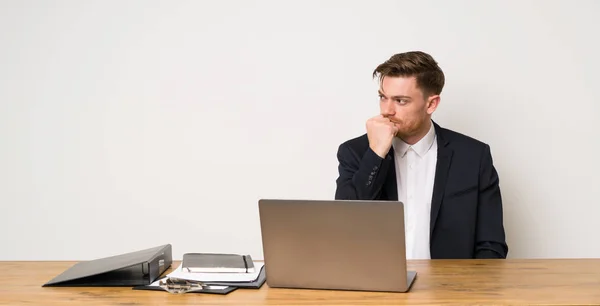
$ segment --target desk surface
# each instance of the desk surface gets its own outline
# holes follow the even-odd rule
[[[75,262],[0,262],[0,305],[62,305],[75,304],[98,305],[312,305],[366,305],[431,304],[539,304],[600,304],[600,259],[568,259],[510,260],[453,260],[409,261],[409,268],[419,273],[410,293],[389,293],[269,288],[266,283],[261,289],[239,289],[227,295],[197,294],[186,294],[178,295],[160,291],[133,290],[129,288],[73,288],[41,287],[41,285],[71,266]],[[177,261],[173,266],[179,266]]]

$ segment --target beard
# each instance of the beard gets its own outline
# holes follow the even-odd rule
[[[427,126],[428,117],[424,117],[417,120],[397,122],[394,122],[398,130],[395,136],[402,139],[406,139],[412,137],[421,133]]]

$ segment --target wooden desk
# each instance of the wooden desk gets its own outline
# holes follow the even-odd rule
[[[0,262],[0,305],[68,305],[72,304],[99,305],[316,305],[347,305],[452,304],[586,304],[600,304],[600,259],[561,259],[555,260],[454,260],[410,261],[409,268],[418,272],[417,280],[409,293],[389,293],[269,288],[266,284],[260,289],[239,289],[227,295],[191,294],[176,295],[160,291],[144,291],[127,288],[71,288],[41,287],[41,285],[71,266],[74,262]]]

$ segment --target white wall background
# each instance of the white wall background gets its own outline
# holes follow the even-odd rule
[[[262,259],[257,200],[261,198],[333,199],[337,172],[336,149],[341,142],[364,133],[364,121],[378,112],[377,93],[370,75],[374,67],[396,52],[421,49],[434,55],[447,75],[447,82],[435,120],[442,125],[490,143],[500,177],[511,258],[599,257],[600,163],[598,74],[600,70],[599,1],[134,1],[39,1],[1,0],[0,7],[0,198],[2,217],[0,224],[0,260],[86,260],[171,243],[176,259],[186,252],[208,251],[249,253]]]

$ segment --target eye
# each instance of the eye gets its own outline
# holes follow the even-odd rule
[[[406,99],[396,99],[395,101],[400,104],[403,105],[407,104],[409,101]]]
[[[382,95],[379,95],[379,99],[382,100],[386,98]]]

